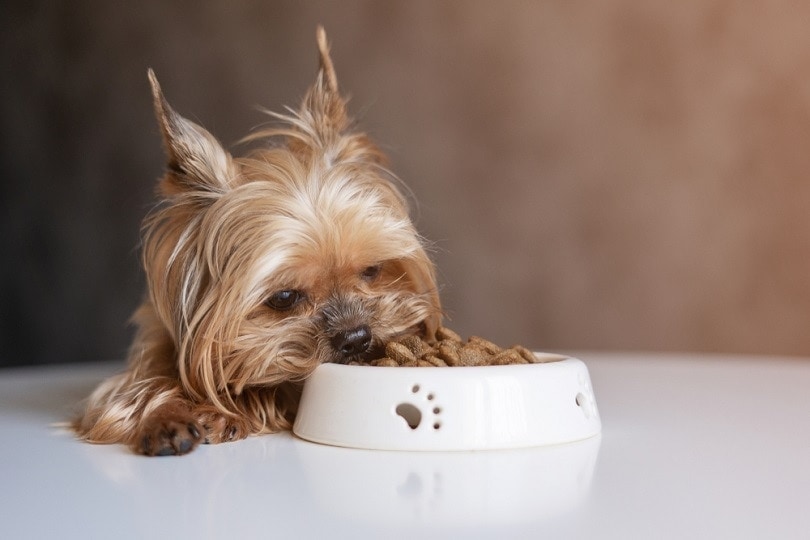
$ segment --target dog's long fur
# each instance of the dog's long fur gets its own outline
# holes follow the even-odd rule
[[[323,28],[317,34],[321,66],[298,111],[272,115],[281,125],[248,138],[271,142],[242,158],[233,158],[206,130],[176,114],[164,98],[153,72],[149,72],[156,112],[168,156],[167,170],[159,185],[159,204],[143,223],[143,259],[149,294],[134,316],[138,331],[130,350],[127,371],[104,382],[89,397],[86,409],[73,425],[81,438],[91,442],[128,444],[137,452],[153,455],[188,453],[200,442],[216,443],[290,428],[304,378],[321,363],[371,356],[392,338],[419,332],[430,340],[440,324],[440,307],[433,266],[408,215],[406,202],[387,168],[384,155],[364,134],[353,131],[337,82]]]

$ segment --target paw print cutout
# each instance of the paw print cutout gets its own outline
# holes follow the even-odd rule
[[[405,421],[412,430],[416,430],[426,418],[432,419],[432,429],[437,430],[441,429],[441,422],[440,415],[442,411],[441,407],[435,403],[436,395],[432,392],[424,393],[419,384],[414,384],[411,389],[411,393],[415,403],[411,401],[405,401],[398,404],[395,409],[395,413]]]

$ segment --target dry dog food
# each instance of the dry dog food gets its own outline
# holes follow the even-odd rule
[[[452,329],[440,328],[437,333],[438,342],[429,343],[416,336],[411,336],[398,341],[389,342],[385,349],[385,357],[365,362],[351,362],[355,365],[414,367],[440,367],[527,364],[540,363],[547,360],[542,360],[525,347],[519,346],[504,349],[482,338],[474,336],[465,342]]]

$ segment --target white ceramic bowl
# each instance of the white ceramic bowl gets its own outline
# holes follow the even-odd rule
[[[515,448],[555,444],[585,439],[600,433],[601,424],[587,368],[583,362],[574,358],[537,353],[546,362],[535,364],[471,367],[380,367],[327,364],[319,366],[306,382],[293,430],[296,435],[307,440],[330,445],[379,450],[474,450]]]

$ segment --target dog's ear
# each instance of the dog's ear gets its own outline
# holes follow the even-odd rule
[[[319,68],[315,82],[309,90],[304,100],[302,113],[311,115],[314,121],[316,130],[322,133],[327,132],[340,133],[348,126],[348,120],[346,108],[346,101],[340,96],[337,79],[333,63],[330,56],[329,47],[325,31],[322,26],[318,26],[316,35],[319,52]]]
[[[319,71],[318,76],[323,79],[325,87],[332,93],[338,95],[338,86],[337,79],[333,63],[330,56],[329,46],[325,30],[322,26],[318,26],[316,30],[316,36],[319,52]]]
[[[222,192],[226,190],[235,176],[235,169],[231,156],[207,130],[175,113],[164,97],[161,88],[153,71],[149,68],[148,75],[152,90],[155,112],[162,134],[166,152],[168,172],[160,186],[165,196],[186,191],[197,191]]]

